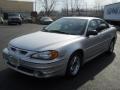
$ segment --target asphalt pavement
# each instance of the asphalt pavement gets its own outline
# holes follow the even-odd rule
[[[30,33],[38,31],[45,26],[33,24],[24,24],[20,26],[11,25],[13,26],[0,26],[0,90],[120,90],[120,35],[118,31],[118,38],[116,43],[114,52],[112,55],[104,54],[101,55],[84,65],[81,69],[80,75],[72,79],[70,79],[63,77],[57,77],[45,79],[40,79],[33,77],[28,76],[17,72],[10,69],[4,64],[4,60],[2,58],[2,52],[3,48],[7,47],[8,42],[12,39],[19,36]]]

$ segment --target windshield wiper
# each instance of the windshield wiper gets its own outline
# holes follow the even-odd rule
[[[67,34],[71,34],[69,33],[68,33],[56,30],[52,30],[47,32],[56,33]]]

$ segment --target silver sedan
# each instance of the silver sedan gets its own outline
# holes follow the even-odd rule
[[[8,47],[3,50],[3,58],[4,58],[7,65],[12,69],[27,75],[33,76],[41,78],[45,78],[55,76],[66,75],[72,77],[78,75],[80,71],[80,67],[89,61],[101,54],[105,52],[109,53],[109,54],[113,52],[117,36],[116,33],[116,28],[110,25],[102,19],[93,17],[64,17],[62,18],[57,20],[49,25],[41,31],[22,36],[14,39],[9,42]]]

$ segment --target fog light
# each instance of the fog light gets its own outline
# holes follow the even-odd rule
[[[34,76],[37,77],[42,77],[43,75],[43,73],[39,71],[34,71]]]

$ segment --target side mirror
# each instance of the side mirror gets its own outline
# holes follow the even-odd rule
[[[45,30],[46,26],[45,26],[41,28],[41,31],[45,31],[46,29]]]
[[[87,36],[93,35],[97,35],[99,33],[95,30],[91,30],[87,32]]]
[[[43,25],[42,30],[45,30],[46,26],[44,26]]]
[[[96,30],[99,32],[102,30],[106,29],[107,28],[105,24],[101,24],[101,26],[100,24]]]

